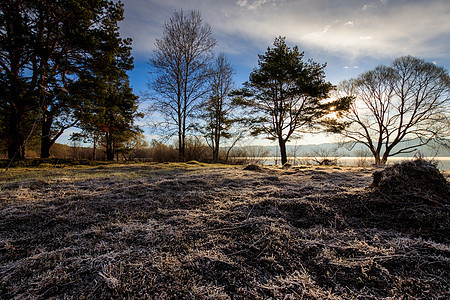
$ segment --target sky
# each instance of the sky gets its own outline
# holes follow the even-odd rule
[[[328,63],[325,71],[327,80],[336,85],[343,80],[352,78],[381,64],[390,64],[395,58],[406,55],[412,55],[450,69],[450,0],[444,0],[202,0],[122,0],[125,6],[125,19],[119,24],[121,36],[133,38],[133,54],[135,61],[135,69],[129,73],[130,82],[136,95],[140,95],[147,90],[148,60],[155,48],[155,39],[162,37],[164,25],[170,18],[175,10],[199,10],[205,23],[211,25],[212,33],[219,43],[214,52],[226,54],[236,71],[235,80],[237,88],[247,80],[250,73],[257,65],[259,54],[263,54],[278,36],[285,36],[287,44],[291,46],[297,45],[301,51],[305,51],[305,58],[321,63]],[[323,136],[306,138],[302,143],[311,143],[326,142]]]

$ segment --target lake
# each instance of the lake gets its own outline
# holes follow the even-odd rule
[[[373,157],[340,157],[337,161],[337,165],[358,166],[370,166],[373,162]],[[250,159],[262,164],[269,165],[280,164],[281,159],[278,157],[255,157],[253,158],[247,157],[247,159]],[[288,161],[294,165],[300,165],[315,164],[312,157],[288,157]],[[432,159],[438,162],[438,168],[441,170],[450,170],[450,157],[437,157],[433,158],[429,157],[425,157],[424,159]],[[415,159],[412,157],[392,157],[388,159],[388,164],[391,164],[407,160]],[[334,159],[331,156],[330,159]]]

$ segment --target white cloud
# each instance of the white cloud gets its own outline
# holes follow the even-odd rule
[[[218,38],[220,49],[236,53],[243,52],[254,46],[266,48],[276,36],[282,35],[287,37],[287,42],[311,49],[317,49],[355,58],[363,56],[378,57],[395,57],[408,54],[417,56],[436,57],[448,56],[450,49],[450,23],[447,18],[450,13],[450,2],[446,0],[416,1],[412,2],[407,0],[371,2],[361,7],[361,0],[349,0],[332,2],[324,0],[285,0],[281,1],[271,0],[237,0],[233,1],[205,0],[167,0],[163,2],[155,0],[125,0],[126,18],[122,27],[122,34],[133,37],[135,53],[149,53],[153,47],[155,38],[161,36],[164,22],[168,20],[175,9],[200,9],[204,20],[212,26],[213,34]]]
[[[375,5],[367,4],[363,6],[361,10],[364,11],[370,10],[370,9],[375,7],[373,6]]]
[[[269,0],[255,0],[251,1],[245,0],[239,0],[237,3],[239,6],[247,8],[251,10],[255,10],[259,8],[267,2]]]
[[[250,10],[255,10],[259,9],[265,5],[268,5],[274,7],[280,6],[284,4],[286,0],[238,0],[237,3],[238,6],[246,8]]]

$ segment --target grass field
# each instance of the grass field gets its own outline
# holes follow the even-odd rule
[[[211,165],[192,162],[167,164],[141,164],[86,166],[46,166],[9,169],[0,180],[0,299],[108,299],[112,298],[161,299],[387,299],[450,299],[449,200],[448,190],[414,186],[401,193],[371,188],[373,168],[337,167],[295,167],[288,169],[265,167],[250,172],[241,166]]]

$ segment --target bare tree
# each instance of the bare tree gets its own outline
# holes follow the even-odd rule
[[[448,72],[443,68],[414,57],[408,56],[396,59],[390,67],[380,66],[361,75],[357,78],[342,82],[340,88],[347,94],[355,97],[349,113],[346,117],[347,127],[340,133],[354,145],[363,144],[368,147],[373,156],[377,165],[386,163],[388,158],[395,155],[414,152],[419,147],[434,142],[448,147],[450,143],[450,78]]]
[[[230,139],[234,137],[236,142],[232,143],[232,148],[242,135],[238,133],[233,134],[232,130],[232,126],[237,120],[232,117],[232,113],[235,108],[229,95],[234,86],[233,76],[235,71],[224,54],[220,54],[216,59],[212,67],[213,72],[211,77],[209,98],[205,99],[201,106],[202,112],[200,116],[203,120],[204,124],[199,126],[199,129],[204,135],[208,144],[212,151],[212,157],[214,162],[218,162],[219,156],[219,151],[222,139]]]
[[[161,114],[164,118],[164,125],[178,135],[179,159],[185,161],[185,143],[187,130],[191,124],[191,118],[201,99],[206,93],[211,72],[210,63],[213,58],[213,49],[217,43],[211,32],[210,26],[202,23],[201,14],[197,11],[186,12],[182,10],[175,12],[165,25],[162,38],[156,40],[156,49],[149,60],[151,80],[148,86],[153,93],[149,93],[152,104],[151,109]]]
[[[312,161],[318,164],[319,165],[333,166],[338,164],[338,159],[339,161],[340,157],[338,153],[338,148],[329,149],[317,147],[317,148],[313,149],[312,154],[311,152]]]

